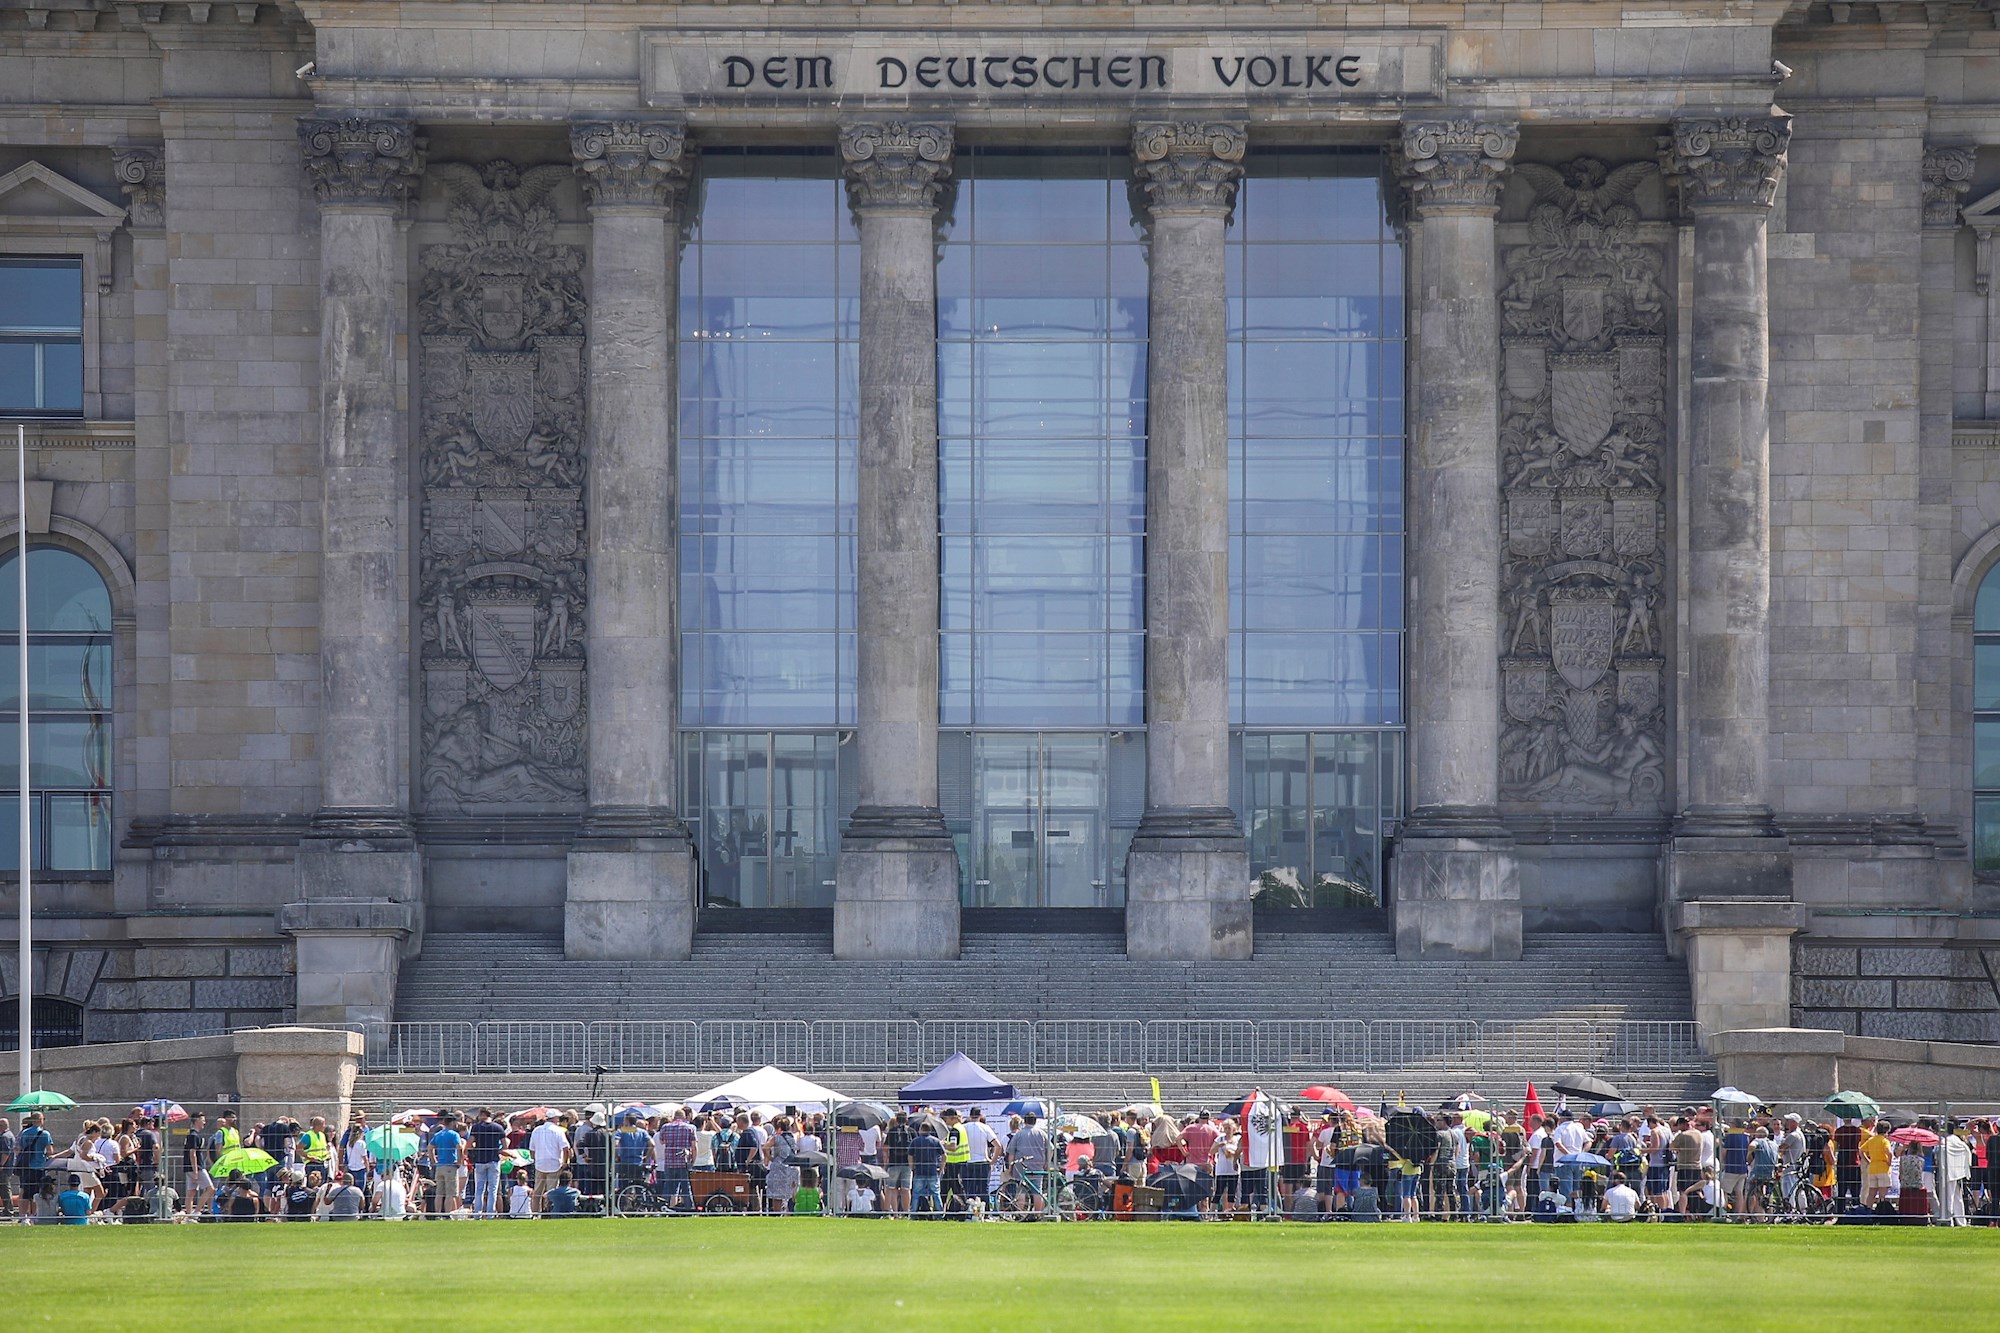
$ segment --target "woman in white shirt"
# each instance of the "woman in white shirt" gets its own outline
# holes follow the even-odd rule
[[[408,1214],[408,1188],[401,1168],[384,1171],[377,1182],[375,1193],[378,1212],[387,1221],[403,1220]]]
[[[1604,1220],[1616,1222],[1630,1221],[1636,1219],[1639,1202],[1639,1195],[1627,1185],[1625,1173],[1617,1172],[1612,1175],[1612,1184],[1604,1196]]]
[[[698,1119],[695,1134],[695,1151],[692,1166],[694,1170],[706,1171],[714,1169],[714,1161],[713,1148],[716,1132],[713,1120],[706,1115]]]

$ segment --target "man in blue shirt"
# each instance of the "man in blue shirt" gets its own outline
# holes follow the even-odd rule
[[[629,1185],[642,1183],[645,1177],[647,1161],[652,1144],[652,1136],[640,1126],[638,1114],[628,1112],[624,1117],[614,1137],[617,1189],[621,1190]]]
[[[447,1112],[431,1136],[427,1148],[427,1157],[433,1168],[433,1178],[436,1186],[434,1209],[440,1215],[448,1215],[459,1207],[462,1199],[464,1147],[464,1139],[458,1131],[458,1117]]]
[[[21,1184],[24,1210],[32,1210],[34,1197],[39,1193],[45,1181],[45,1168],[49,1153],[52,1149],[52,1138],[43,1126],[43,1115],[39,1112],[30,1112],[24,1116],[22,1129],[18,1136],[16,1151],[16,1168]]]
[[[80,1177],[72,1173],[66,1177],[68,1188],[57,1197],[63,1225],[86,1225],[91,1209],[91,1197],[80,1189]]]
[[[912,1170],[912,1213],[927,1212],[938,1215],[944,1209],[940,1189],[940,1177],[944,1151],[943,1143],[932,1130],[932,1121],[921,1121],[909,1144],[908,1153]]]

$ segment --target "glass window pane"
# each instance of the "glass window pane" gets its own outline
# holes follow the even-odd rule
[[[1974,723],[1974,757],[1973,788],[2000,790],[2000,720],[1979,719]],[[4,762],[4,756],[0,756],[0,762]]]
[[[82,350],[80,343],[44,343],[43,356],[42,409],[49,412],[81,412],[83,401]]]
[[[0,412],[32,412],[40,409],[39,381],[37,367],[37,344],[27,341],[0,340]]]
[[[101,710],[109,707],[111,683],[111,648],[108,636],[70,641],[36,642],[31,635],[29,663],[31,710]],[[0,712],[19,711],[18,656],[14,648],[15,636],[0,634],[5,650],[0,652]]]
[[[110,781],[109,752],[109,715],[98,714],[81,718],[54,717],[45,719],[31,715],[30,734],[31,787],[37,788],[108,788]],[[0,723],[0,787],[19,788],[19,722],[11,719]]]
[[[782,241],[833,242],[837,237],[844,201],[830,155],[747,155],[737,158],[707,153],[700,190],[699,238],[704,244],[715,241]]]
[[[2000,873],[2000,798],[1982,797],[1974,801],[1973,859],[1975,873]]]
[[[44,546],[31,546],[29,557],[29,622],[31,631],[108,633],[111,627],[111,607],[108,589],[94,567],[86,559],[67,550]],[[18,594],[17,553],[11,546],[0,559],[0,634],[11,634],[18,623]]]
[[[82,261],[71,259],[0,259],[0,330],[19,329],[80,332],[82,328]]]
[[[1974,689],[1973,708],[1978,709],[2000,709],[2000,642],[1976,642],[1974,650]]]
[[[1978,591],[1975,604],[1974,627],[1976,631],[2000,631],[2000,564],[1996,564],[1983,578]]]
[[[108,792],[83,795],[52,795],[48,800],[48,869],[70,871],[104,871],[110,869],[111,800]]]

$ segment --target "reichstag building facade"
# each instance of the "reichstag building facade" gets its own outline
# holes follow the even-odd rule
[[[1404,957],[1519,958],[1524,931],[1657,931],[1689,957],[1704,1020],[1786,1017],[1868,1033],[1987,1038],[2000,928],[2000,449],[2000,15],[1993,2],[1667,4],[743,3],[20,0],[0,12],[0,422],[27,424],[27,491],[6,505],[3,636],[12,645],[16,523],[28,525],[38,1004],[94,1041],[250,1022],[381,1018],[428,932],[560,930],[571,958],[684,958],[699,920],[829,920],[840,958],[951,958],[967,914],[1120,913],[1132,956],[1252,959],[1257,921],[1381,920]],[[12,647],[0,780],[17,792]]]

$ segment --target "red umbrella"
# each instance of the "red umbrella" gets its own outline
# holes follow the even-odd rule
[[[534,1106],[517,1111],[508,1117],[509,1121],[526,1118],[540,1120],[553,1120],[559,1118],[563,1112],[558,1108],[547,1106]]]
[[[1913,1126],[1897,1129],[1887,1137],[1893,1142],[1903,1144],[1911,1144],[1927,1147],[1937,1146],[1940,1137],[1932,1131]]]
[[[1526,1095],[1523,1110],[1524,1121],[1530,1125],[1543,1116],[1544,1112],[1538,1098],[1534,1084],[1530,1081],[1526,1086]]]
[[[1349,1096],[1337,1088],[1321,1085],[1304,1088],[1299,1095],[1305,1099],[1343,1108],[1352,1111],[1357,1108]]]

